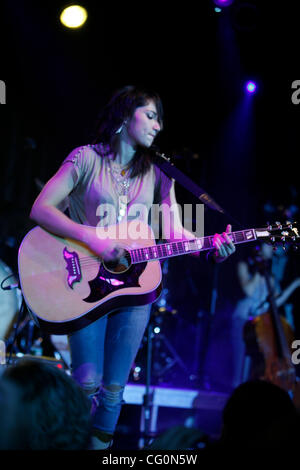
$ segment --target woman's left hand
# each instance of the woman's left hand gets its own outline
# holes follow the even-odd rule
[[[216,250],[214,255],[215,261],[219,263],[224,261],[232,254],[236,251],[235,245],[234,244],[228,235],[231,232],[232,228],[230,224],[226,226],[226,231],[221,234],[215,234],[213,238],[213,246],[214,246]]]

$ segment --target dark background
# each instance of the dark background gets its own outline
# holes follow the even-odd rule
[[[39,190],[38,182],[45,183],[73,148],[90,142],[91,134],[98,111],[115,89],[128,84],[147,86],[158,91],[163,101],[165,112],[165,127],[157,143],[163,151],[172,156],[174,162],[200,185],[246,229],[284,218],[282,207],[299,206],[298,161],[300,107],[292,103],[292,82],[300,78],[298,45],[299,39],[299,2],[239,1],[217,14],[212,1],[190,2],[110,3],[85,1],[80,3],[88,9],[88,20],[81,30],[68,30],[60,24],[59,13],[66,3],[54,0],[48,3],[20,1],[2,1],[1,26],[1,66],[0,79],[6,82],[7,104],[0,107],[1,137],[0,191],[2,259],[15,269],[18,244],[32,225],[28,218],[30,208]],[[170,260],[165,278],[168,305],[178,311],[177,315],[165,314],[161,324],[176,351],[183,359],[189,371],[199,368],[199,349],[210,306],[214,269],[203,257],[200,261],[186,257]],[[217,311],[211,324],[212,344],[222,355],[226,347],[229,317],[239,292],[235,275],[236,261],[248,254],[248,247],[240,246],[234,256],[218,268],[218,292]],[[205,235],[223,230],[230,219],[208,209],[205,213]],[[291,252],[288,275],[290,280],[299,274],[299,255]],[[246,95],[243,86],[247,79],[255,79],[259,88],[253,96]],[[197,202],[188,192],[177,186],[177,196],[180,203]],[[297,336],[300,322],[298,318],[299,292],[293,296]],[[227,363],[224,358],[219,368],[224,372]],[[272,211],[263,209],[266,202],[271,203]],[[233,231],[241,227],[233,222]],[[178,375],[184,376],[179,366]]]

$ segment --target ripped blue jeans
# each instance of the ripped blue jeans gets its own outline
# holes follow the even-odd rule
[[[150,316],[151,305],[121,308],[97,320],[86,327],[70,335],[69,340],[72,362],[72,376],[92,399],[93,405],[93,427],[108,434],[113,434],[119,417],[123,400],[123,392],[130,373],[131,367],[136,356]]]

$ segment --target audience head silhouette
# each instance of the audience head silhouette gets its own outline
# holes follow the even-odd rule
[[[7,368],[3,374],[0,381],[0,449],[57,450],[74,450],[87,449],[89,444],[91,426],[90,417],[90,401],[74,380],[63,371],[52,365],[37,360],[25,359],[16,364]]]
[[[299,416],[291,398],[287,392],[281,388],[269,382],[261,380],[254,380],[243,383],[235,389],[227,402],[223,411],[223,427],[222,431],[221,442],[226,445],[238,445],[253,447],[261,447],[283,445],[293,445],[299,438]]]

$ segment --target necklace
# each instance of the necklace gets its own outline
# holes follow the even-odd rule
[[[117,219],[119,223],[125,215],[127,210],[128,199],[128,195],[130,186],[129,174],[128,169],[121,169],[117,163],[111,161],[109,157],[109,167],[108,171],[109,171],[112,177],[116,191],[118,195],[118,205],[119,203]]]

